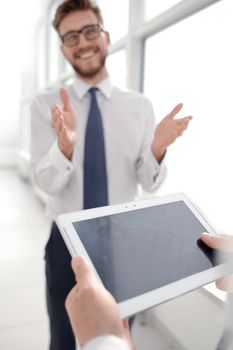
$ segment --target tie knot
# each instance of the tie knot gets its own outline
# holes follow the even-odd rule
[[[96,93],[99,89],[97,87],[93,87],[88,90],[88,91],[91,97],[95,97],[96,95]]]

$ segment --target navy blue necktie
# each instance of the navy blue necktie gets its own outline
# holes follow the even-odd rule
[[[85,137],[84,164],[84,209],[86,209],[108,205],[108,196],[107,179],[106,162],[105,153],[104,134],[103,130],[101,113],[97,101],[96,96],[96,92],[98,89],[93,87],[89,91],[91,99],[90,104],[90,108],[87,123]]]

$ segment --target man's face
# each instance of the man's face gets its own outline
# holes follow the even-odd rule
[[[105,61],[108,53],[107,50],[109,43],[109,37],[108,33],[101,31],[97,37],[97,38],[91,40],[87,40],[82,33],[79,36],[79,41],[73,46],[69,47],[65,45],[65,42],[61,47],[62,51],[65,57],[73,67],[76,72],[83,78],[93,78],[97,76],[105,67]],[[80,30],[87,26],[99,24],[96,15],[90,10],[86,10],[84,11],[76,11],[67,15],[62,21],[59,27],[59,33],[61,37],[70,32]]]

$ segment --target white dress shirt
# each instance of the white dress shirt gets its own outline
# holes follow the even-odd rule
[[[134,200],[137,193],[137,185],[141,184],[145,191],[154,191],[164,179],[166,170],[163,159],[160,165],[151,153],[151,147],[155,126],[155,120],[151,102],[141,94],[135,92],[125,91],[112,86],[108,77],[98,84],[97,100],[102,114],[104,131],[107,171],[109,204],[116,204]],[[59,149],[55,132],[51,125],[51,107],[55,104],[61,105],[58,90],[47,92],[36,97],[32,105],[31,132],[31,159],[33,179],[38,187],[48,195],[47,210],[47,215],[54,221],[59,213],[76,211],[83,209],[83,173],[85,130],[90,104],[90,98],[88,90],[91,86],[76,77],[73,82],[67,88],[73,108],[76,113],[77,123],[77,140],[71,162],[67,159]]]
[[[107,336],[101,336],[94,338],[85,345],[82,349],[83,350],[129,350],[127,343],[120,338],[115,336],[109,335],[105,335]]]

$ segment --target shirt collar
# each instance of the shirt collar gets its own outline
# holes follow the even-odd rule
[[[84,99],[83,98],[92,86],[76,76],[75,75],[74,81],[74,85],[75,91],[80,99]],[[111,99],[113,88],[112,84],[111,83],[110,78],[108,75],[106,78],[99,82],[96,86],[100,91],[107,99]]]

